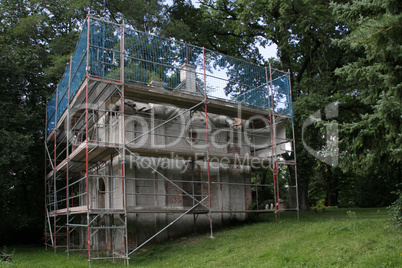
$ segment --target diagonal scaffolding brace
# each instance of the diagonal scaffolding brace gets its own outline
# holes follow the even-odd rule
[[[208,196],[199,201],[197,200],[198,203],[193,206],[170,223],[155,234],[152,236],[147,240],[130,252],[128,255],[130,255],[135,252],[137,251],[145,245],[168,228],[176,222],[182,218],[190,212],[200,204],[203,204],[200,202],[206,201],[204,200],[208,199]]]

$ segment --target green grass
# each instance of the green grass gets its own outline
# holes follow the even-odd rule
[[[281,213],[281,223],[276,223],[272,214],[260,215],[260,222],[249,224],[238,225],[215,232],[215,239],[210,239],[206,234],[189,236],[184,239],[179,239],[159,244],[147,246],[138,253],[130,256],[130,266],[141,267],[287,267],[402,267],[401,230],[396,229],[388,223],[388,216],[385,209],[334,209],[330,208],[324,213],[317,213],[311,212],[301,213],[301,221],[297,222],[294,213]],[[12,262],[6,265],[12,267],[89,267],[85,254],[79,253],[70,254],[70,260],[66,259],[66,254],[61,252],[54,254],[52,250],[46,251],[42,248],[32,248],[16,247]],[[123,262],[113,263],[106,261],[92,261],[92,267],[124,267]]]

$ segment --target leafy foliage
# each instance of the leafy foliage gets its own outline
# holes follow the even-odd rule
[[[43,16],[39,14],[31,15],[29,10],[36,11],[35,5],[19,1],[1,1],[0,8],[6,16],[0,23],[0,75],[2,83],[0,83],[0,93],[2,97],[0,103],[0,213],[2,220],[0,226],[0,240],[6,242],[18,238],[16,234],[17,230],[28,239],[33,236],[38,236],[42,220],[42,198],[36,197],[42,193],[43,163],[42,154],[44,104],[47,93],[47,80],[43,72],[43,67],[48,66],[51,62],[46,52],[47,32]]]
[[[401,169],[399,168],[402,157],[402,138],[401,134],[402,94],[402,70],[399,65],[402,60],[402,7],[400,1],[361,1],[343,5],[334,5],[334,12],[350,26],[351,35],[337,41],[338,46],[346,47],[349,51],[362,51],[363,55],[355,60],[348,63],[335,71],[337,75],[344,78],[346,90],[354,95],[353,101],[356,107],[362,107],[357,118],[343,123],[341,145],[344,149],[343,160],[340,165],[345,172],[352,172],[361,177],[362,194],[367,196],[359,204],[373,205],[370,200],[376,199],[378,203],[389,204],[394,198],[389,194],[401,178]]]
[[[388,207],[388,210],[392,220],[396,227],[398,228],[402,227],[402,191],[401,189],[397,189],[399,190],[392,192],[397,195],[397,199]]]
[[[14,250],[10,253],[6,246],[4,246],[2,250],[0,252],[0,264],[6,263],[10,263],[12,260],[13,256],[15,252],[15,250]]]

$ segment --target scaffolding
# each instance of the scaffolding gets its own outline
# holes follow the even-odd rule
[[[249,213],[275,213],[279,221],[280,211],[294,210],[299,218],[296,157],[290,81],[290,74],[270,67],[262,67],[206,49],[136,31],[128,25],[112,23],[89,16],[83,25],[76,49],[56,90],[47,103],[45,152],[46,158],[45,199],[45,244],[56,249],[61,246],[69,253],[76,250],[87,251],[89,261],[100,259],[124,259],[128,265],[129,256],[176,223],[186,228],[192,221],[194,229],[207,224],[212,238],[214,223],[235,217],[245,219]],[[251,176],[254,170],[272,169],[272,183]],[[267,191],[273,193],[273,201],[266,201],[263,196]],[[288,183],[280,185],[283,176]],[[281,200],[286,196],[288,207]],[[183,170],[175,172],[177,164]],[[171,234],[180,234],[179,229]],[[150,232],[149,223],[154,225]]]

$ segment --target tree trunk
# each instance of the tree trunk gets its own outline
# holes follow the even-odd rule
[[[326,205],[329,206],[334,206],[338,205],[338,181],[337,176],[335,176],[330,172],[327,173],[328,178],[327,181],[327,192]]]
[[[301,211],[307,211],[311,208],[310,207],[308,200],[308,183],[304,182],[306,183],[299,183],[299,187],[298,191],[299,197],[299,207]]]

